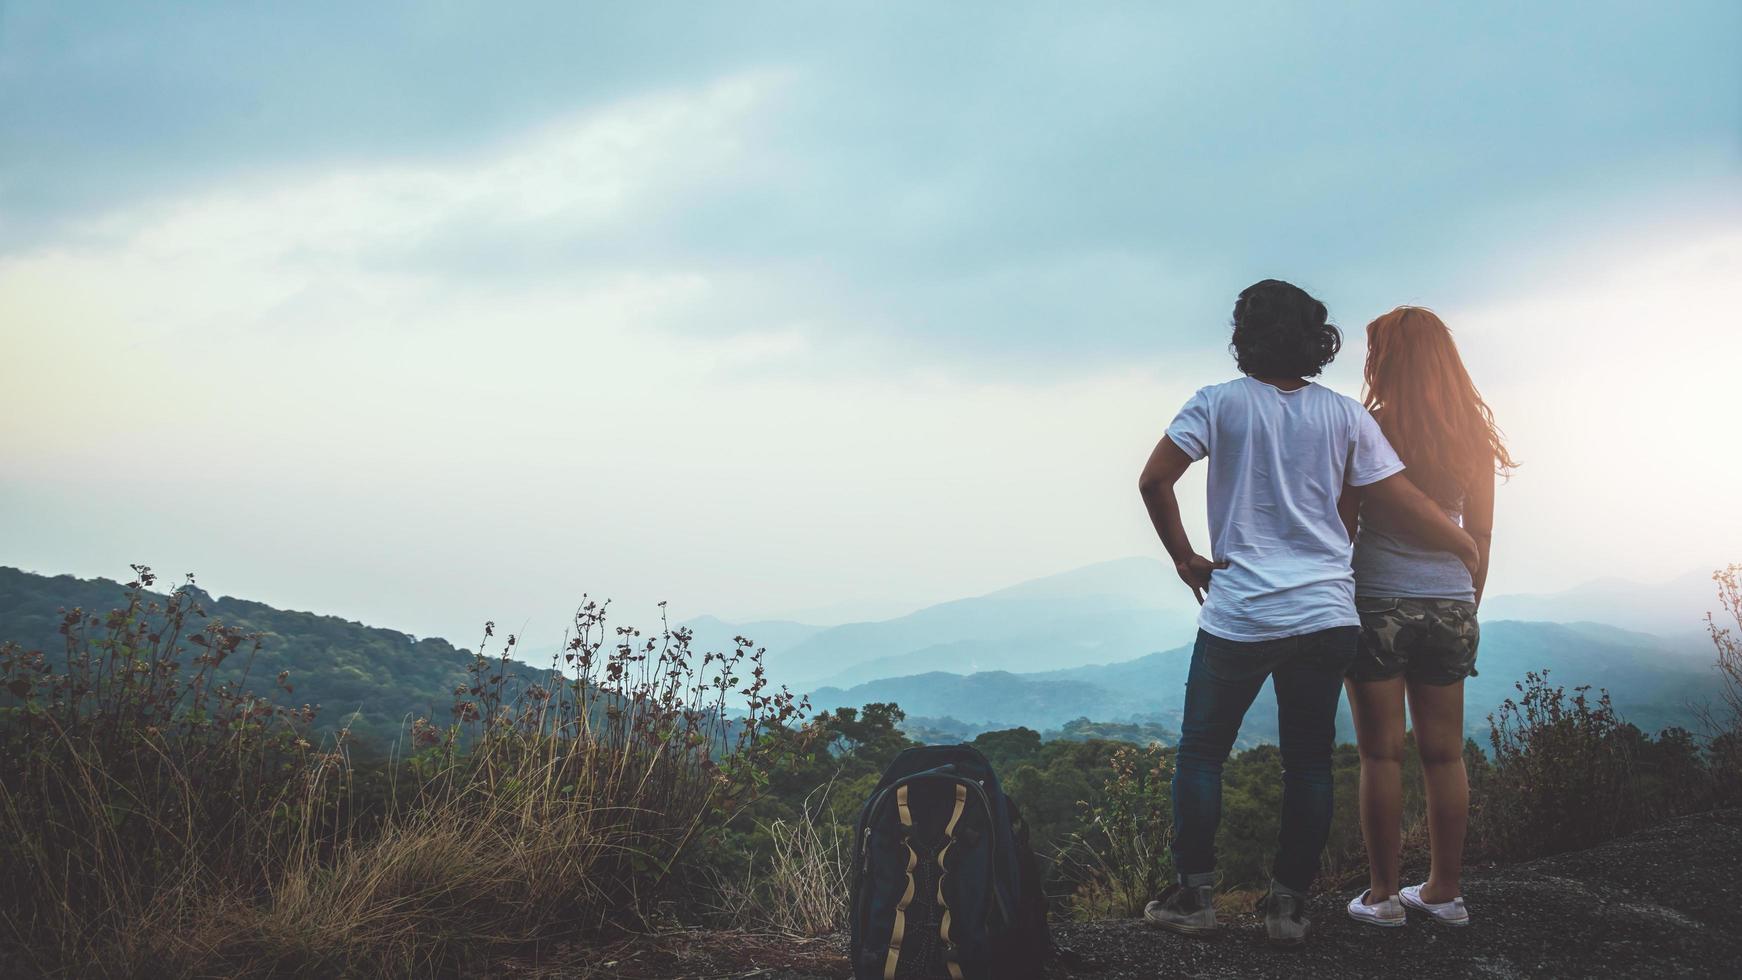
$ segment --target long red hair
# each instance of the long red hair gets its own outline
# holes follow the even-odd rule
[[[1477,480],[1509,472],[1515,467],[1493,415],[1470,378],[1447,326],[1435,313],[1422,307],[1402,306],[1375,319],[1367,326],[1368,350],[1364,371],[1365,403],[1404,462],[1411,482],[1445,507],[1457,507]]]

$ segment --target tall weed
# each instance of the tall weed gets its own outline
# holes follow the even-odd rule
[[[1098,799],[1081,802],[1088,824],[1060,853],[1060,864],[1078,884],[1070,899],[1072,913],[1081,918],[1122,917],[1140,914],[1145,904],[1175,878],[1170,848],[1172,825],[1171,785],[1173,761],[1171,752],[1155,745],[1144,748],[1125,746],[1116,750],[1110,759],[1112,770]]]
[[[1705,726],[1710,736],[1707,751],[1716,786],[1717,803],[1727,806],[1742,806],[1742,564],[1731,564],[1713,573],[1721,612],[1707,617],[1707,629],[1715,647],[1716,664],[1721,676],[1720,707],[1708,713]]]

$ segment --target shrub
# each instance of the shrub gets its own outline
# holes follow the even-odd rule
[[[1592,699],[1586,686],[1577,687],[1569,698],[1565,688],[1551,685],[1546,671],[1529,674],[1516,686],[1521,697],[1507,700],[1489,722],[1493,762],[1473,786],[1475,833],[1480,844],[1499,857],[1525,858],[1584,848],[1702,806],[1709,797],[1706,772],[1688,733],[1671,729],[1655,741],[1618,717],[1605,690]]]

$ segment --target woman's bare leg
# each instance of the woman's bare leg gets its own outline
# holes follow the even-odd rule
[[[1408,688],[1409,707],[1424,772],[1431,858],[1430,874],[1420,896],[1429,903],[1447,902],[1461,894],[1461,861],[1468,819],[1468,783],[1463,757],[1464,684],[1462,680],[1450,685],[1410,684]]]
[[[1348,681],[1347,687],[1361,761],[1360,786],[1360,819],[1370,867],[1370,903],[1378,903],[1396,894],[1399,886],[1402,806],[1401,767],[1404,743],[1404,681],[1403,677],[1368,682]]]

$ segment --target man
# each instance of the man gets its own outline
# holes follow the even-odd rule
[[[1275,943],[1300,943],[1311,928],[1303,908],[1327,839],[1333,810],[1331,767],[1336,712],[1345,671],[1355,656],[1360,621],[1355,609],[1350,538],[1336,506],[1345,484],[1363,488],[1363,500],[1386,509],[1424,545],[1451,552],[1472,566],[1478,555],[1475,542],[1401,475],[1404,466],[1360,403],[1305,379],[1317,376],[1339,351],[1341,339],[1323,304],[1289,283],[1266,279],[1242,291],[1234,307],[1232,348],[1243,378],[1199,390],[1174,419],[1148,460],[1138,483],[1149,515],[1181,578],[1203,605],[1190,667],[1173,790],[1173,857],[1180,880],[1144,911],[1150,924],[1200,936],[1213,932],[1214,839],[1221,811],[1221,771],[1246,711],[1267,678],[1274,680],[1284,774],[1281,830],[1265,911],[1268,938]],[[1193,462],[1207,457],[1211,560],[1196,553],[1184,530],[1173,485]]]

